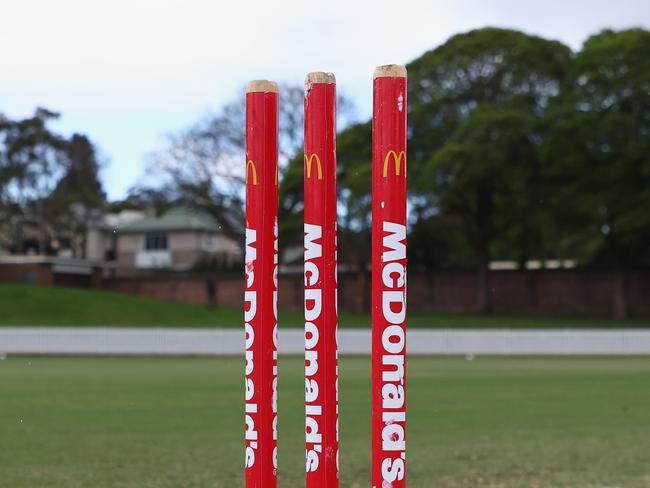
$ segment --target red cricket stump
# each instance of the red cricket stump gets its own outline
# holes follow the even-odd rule
[[[406,486],[406,449],[405,445],[406,423],[406,198],[406,130],[407,96],[406,69],[402,66],[389,65],[376,68],[374,75],[372,183],[372,488],[400,488]]]
[[[273,488],[277,486],[277,277],[278,255],[277,226],[278,204],[278,101],[277,84],[266,81],[253,81],[248,84],[246,96],[246,209],[245,292],[244,314],[245,322],[245,475],[247,488]]]
[[[306,420],[306,488],[335,488],[339,486],[338,450],[339,446],[338,427],[338,379],[337,326],[336,196],[336,88],[334,76],[329,73],[315,72],[307,75],[305,83],[304,182],[304,250],[305,318],[305,386]]]

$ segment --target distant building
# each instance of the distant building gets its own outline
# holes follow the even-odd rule
[[[525,263],[525,269],[531,270],[544,269],[569,269],[577,267],[577,261],[572,259],[548,259],[544,260],[527,260]],[[500,261],[489,261],[489,269],[494,271],[515,270],[520,269],[520,262],[509,260],[504,260]]]
[[[131,271],[153,269],[168,269],[176,271],[188,270],[201,261],[219,258],[224,265],[239,263],[242,258],[242,251],[236,240],[225,235],[220,224],[211,216],[188,208],[178,207],[159,215],[148,215],[119,227],[116,236],[116,268],[121,275]]]
[[[111,265],[105,261],[66,257],[39,255],[0,255],[0,283],[15,283],[57,286],[100,287],[105,273],[110,270]]]
[[[124,227],[131,223],[143,219],[146,215],[144,211],[138,210],[123,210],[118,213],[107,213],[99,220],[87,230],[85,244],[85,255],[87,259],[113,261],[116,259],[117,242],[117,234],[120,228]]]

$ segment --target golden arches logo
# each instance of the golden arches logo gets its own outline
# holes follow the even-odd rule
[[[321,161],[319,157],[315,152],[308,157],[305,153],[304,157],[306,177],[311,178],[312,167],[312,163],[315,161],[317,169],[317,180],[323,180],[323,171]]]
[[[257,173],[255,164],[252,160],[248,160],[246,164],[246,173],[245,180],[246,184],[248,184],[249,178],[249,169],[250,167],[250,172],[252,175],[252,183],[253,185],[257,185]]]
[[[383,168],[383,178],[388,176],[389,161],[392,156],[395,166],[395,173],[398,177],[400,174],[402,163],[404,164],[404,176],[406,172],[406,156],[403,150],[398,153],[394,150],[389,150],[384,159]]]

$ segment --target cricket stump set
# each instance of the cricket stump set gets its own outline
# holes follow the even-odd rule
[[[406,486],[406,397],[405,365],[406,343],[406,123],[407,101],[406,70],[403,66],[387,65],[375,69],[373,84],[372,211],[372,441],[372,488],[401,488]],[[338,359],[337,331],[336,152],[336,83],[332,73],[315,72],[307,75],[305,87],[304,181],[305,419],[306,465],[306,487],[311,488],[334,488],[339,486]],[[275,82],[254,81],[248,84],[246,99],[246,237],[245,260],[245,475],[247,488],[275,488],[277,484],[277,400],[278,186],[278,90]]]

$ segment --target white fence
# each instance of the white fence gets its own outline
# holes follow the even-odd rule
[[[244,348],[243,331],[238,329],[200,329],[89,327],[0,327],[0,354],[38,355],[43,354],[62,355],[240,355]],[[407,354],[422,355],[650,355],[650,329],[592,330],[541,330],[415,329],[407,333]],[[371,347],[370,331],[366,329],[340,329],[339,334],[339,346],[341,354],[369,354]],[[298,328],[279,331],[279,349],[281,354],[302,354],[304,346],[303,333]]]

